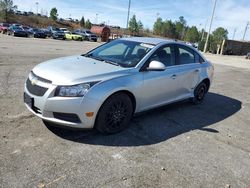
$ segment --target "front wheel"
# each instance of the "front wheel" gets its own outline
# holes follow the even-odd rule
[[[108,98],[103,104],[100,109],[96,120],[95,128],[102,133],[107,134],[112,134],[117,133],[123,130],[129,126],[129,123],[133,114],[133,105],[131,100],[129,96],[124,93],[117,93]]]
[[[194,93],[194,97],[192,98],[192,102],[195,104],[199,104],[203,102],[204,99],[207,92],[207,85],[203,82],[201,83],[195,88]]]

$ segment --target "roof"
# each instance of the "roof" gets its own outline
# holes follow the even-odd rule
[[[103,27],[101,26],[92,26],[91,28],[91,32],[99,34],[103,34],[101,33],[106,30],[106,31],[110,32],[110,29],[108,27],[104,26]]]
[[[169,40],[160,38],[144,37],[131,37],[129,38],[122,38],[122,40],[135,41],[135,42],[146,43],[156,45],[162,42],[172,42],[175,40]]]

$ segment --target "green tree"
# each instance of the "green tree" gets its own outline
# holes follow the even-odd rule
[[[134,35],[139,32],[139,29],[138,24],[136,18],[136,17],[137,16],[133,15],[129,22],[129,29],[128,27],[129,31],[133,34],[131,35]]]
[[[140,20],[137,22],[138,28],[138,32],[139,36],[141,32],[142,35],[144,27],[143,26],[142,22]]]
[[[185,38],[186,41],[194,43],[199,41],[199,34],[198,29],[194,26],[190,27],[192,28],[188,28]]]
[[[175,38],[176,36],[175,24],[170,20],[165,20],[167,21],[163,22],[162,31],[163,36],[166,37],[171,38]]]
[[[163,24],[162,18],[159,17],[159,19],[158,17],[154,24],[153,29],[153,33],[157,35],[161,35],[162,34],[162,30]]]
[[[186,26],[186,21],[182,15],[180,18],[179,16],[179,20],[175,22],[176,34],[176,38],[182,40],[183,40],[185,32]]]
[[[58,17],[57,10],[54,6],[54,8],[52,8],[50,12],[50,16],[54,21],[57,20],[57,15]]]
[[[221,27],[218,27],[215,31],[214,30],[212,34],[213,36],[213,41],[217,46],[217,44],[221,44],[224,39],[228,39],[228,31],[225,29]]]
[[[83,27],[85,26],[85,20],[83,15],[80,21],[80,26]]]
[[[90,29],[91,29],[92,25],[92,24],[88,18],[85,23],[85,28]]]
[[[141,21],[140,20],[137,22],[138,28],[138,30],[143,30],[143,25]]]
[[[13,5],[13,1],[11,0],[0,0],[0,9],[1,17],[3,17],[6,22],[8,22],[8,18],[11,12],[12,11],[13,11],[18,8],[17,7],[16,5]]]

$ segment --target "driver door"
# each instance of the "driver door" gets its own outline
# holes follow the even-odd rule
[[[161,71],[149,71],[145,70],[141,73],[143,73],[143,83],[141,100],[140,107],[141,110],[146,110],[158,106],[166,104],[177,99],[180,94],[179,92],[180,90],[178,82],[179,78],[178,67],[176,64],[175,54],[175,50],[174,45],[167,45],[162,47],[161,47],[150,57],[146,63],[148,68],[149,63],[153,61],[159,61],[165,65],[166,69]]]

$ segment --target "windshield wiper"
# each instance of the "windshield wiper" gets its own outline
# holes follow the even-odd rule
[[[93,56],[93,54],[85,54],[84,57],[88,57],[94,59],[101,61],[103,61],[105,60],[99,57]]]
[[[105,60],[103,61],[109,64],[111,64],[117,66],[121,66],[121,65],[115,62],[109,60]]]
[[[117,63],[109,60],[106,60],[100,57],[93,56],[93,54],[85,54],[84,57],[87,57],[98,60],[103,62],[117,66],[121,66]]]

